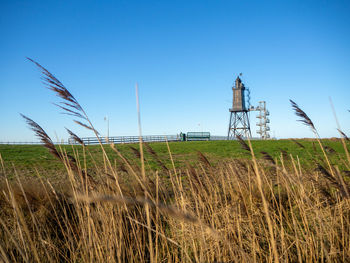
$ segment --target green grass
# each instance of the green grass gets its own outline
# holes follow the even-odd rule
[[[14,166],[17,172],[25,175],[45,172],[45,174],[65,172],[63,165],[50,154],[47,149],[40,145],[0,145],[0,153],[7,169],[7,174],[13,174],[15,170],[11,170]],[[199,142],[173,142],[169,143],[170,149],[174,159],[176,168],[184,167],[187,163],[192,164],[196,163],[198,159],[197,151],[201,152],[214,164],[228,159],[247,158],[251,157],[249,153],[242,149],[239,142],[235,141],[203,141]],[[308,139],[303,140],[298,140],[305,148],[299,146],[291,140],[252,141],[253,148],[258,158],[262,157],[260,152],[265,151],[274,158],[279,158],[282,150],[296,158],[298,157],[303,167],[314,168],[313,158],[324,159],[317,141]],[[327,154],[333,163],[337,163],[342,166],[340,161],[345,159],[344,149],[340,140],[322,140],[323,144],[335,150],[333,154],[331,149]],[[91,155],[98,165],[103,164],[103,157],[99,145],[92,145],[87,147],[89,153],[85,155],[86,159],[86,166],[93,169],[94,165],[91,159]],[[162,161],[170,168],[171,164],[166,143],[149,143]],[[130,146],[139,149],[139,144],[119,144],[115,146],[126,158],[137,160]],[[83,151],[81,146],[73,146],[63,145],[62,150],[72,155],[76,152],[83,164],[84,157]],[[155,169],[159,168],[156,159],[145,150],[146,166],[151,169]],[[112,150],[109,145],[104,145],[109,158],[114,163],[118,163],[119,159]]]

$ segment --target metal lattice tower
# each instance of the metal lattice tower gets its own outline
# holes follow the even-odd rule
[[[248,109],[245,104],[245,87],[240,78],[238,76],[232,89],[233,91],[233,106],[229,109],[230,113],[230,118],[228,131],[228,135],[227,140],[231,140],[238,136],[245,138],[247,137],[251,137],[251,133],[248,113]]]
[[[264,101],[260,101],[259,104],[259,106],[254,109],[257,111],[259,111],[257,118],[259,119],[257,124],[256,124],[259,128],[260,129],[256,132],[260,135],[261,139],[266,139],[270,138],[270,134],[269,133],[270,129],[269,125],[270,121],[268,117],[266,116],[269,116],[269,112],[266,108],[266,102]]]

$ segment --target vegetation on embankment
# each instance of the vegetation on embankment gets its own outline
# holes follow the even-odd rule
[[[177,168],[183,167],[188,163],[192,164],[198,161],[198,151],[203,152],[214,165],[226,159],[232,159],[251,158],[251,155],[241,148],[239,141],[196,141],[194,142],[173,142],[169,143],[171,153]],[[23,174],[33,174],[37,170],[45,172],[64,172],[64,165],[54,157],[42,145],[0,145],[0,153],[3,160],[6,164],[8,174],[13,174],[12,168],[14,167]],[[284,139],[282,140],[261,140],[252,141],[253,148],[258,158],[264,157],[261,152],[267,153],[274,158],[279,158],[282,153],[285,156],[291,155],[299,159],[302,165],[306,168],[314,168],[313,160],[320,157],[322,153],[316,140],[308,139],[302,139],[294,140]],[[345,156],[344,148],[340,140],[334,139],[324,139],[322,141],[325,146],[327,153],[332,161],[339,164],[341,168],[345,168],[341,161]],[[85,155],[87,168],[93,168],[96,163],[100,165],[103,164],[103,156],[98,145],[92,145],[85,147],[90,154]],[[167,166],[171,165],[168,148],[165,143],[150,143],[150,144],[159,157],[164,160]],[[134,149],[139,149],[139,144],[119,144],[115,146],[125,157],[130,158],[137,156]],[[82,146],[78,145],[72,146],[66,145],[56,146],[71,155],[77,154],[82,161],[84,159]],[[145,158],[149,168],[156,169],[160,168],[157,162],[149,152],[145,151]],[[108,145],[104,145],[107,155],[112,161],[115,159],[120,160]]]

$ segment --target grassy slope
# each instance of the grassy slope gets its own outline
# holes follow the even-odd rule
[[[39,145],[0,145],[0,153],[8,170],[14,167],[23,174],[33,174],[36,168],[39,172],[52,173],[52,171],[64,171],[63,165],[50,155],[44,147]],[[207,141],[203,142],[173,142],[169,144],[176,166],[180,167],[187,163],[195,163],[197,160],[197,151],[204,153],[212,163],[216,163],[228,158],[250,158],[250,154],[241,149],[239,142],[235,141]],[[303,166],[310,167],[314,165],[310,162],[313,156],[322,155],[317,142],[310,140],[298,140],[298,142],[305,146],[305,150],[290,140],[277,140],[275,141],[252,141],[253,148],[258,157],[261,157],[260,151],[266,152],[275,158],[279,157],[282,149],[295,157],[299,157]],[[339,159],[344,159],[344,150],[340,141],[328,140],[323,140],[323,144],[330,147],[336,151],[336,154],[328,153],[329,157],[335,162],[339,163]],[[165,143],[150,143],[151,146],[165,164],[171,166],[168,150]],[[131,146],[138,149],[138,144],[129,144],[127,145],[118,145],[116,146],[124,156],[134,160],[134,154],[130,147]],[[98,164],[103,164],[103,160],[100,146],[95,145],[93,146],[88,146],[88,150]],[[73,149],[79,151],[79,158],[83,161],[82,146],[63,146],[63,150],[74,156]],[[157,168],[157,164],[153,157],[145,151],[147,165],[152,168]],[[104,145],[111,161],[118,160],[108,145]],[[87,167],[93,167],[91,159],[87,153]],[[11,175],[13,172],[8,171]]]

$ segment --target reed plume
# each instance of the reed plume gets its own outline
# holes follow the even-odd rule
[[[72,156],[68,154],[64,153],[58,151],[55,146],[51,139],[43,129],[41,126],[31,119],[26,116],[22,114],[21,115],[25,120],[28,125],[29,125],[30,129],[34,131],[36,136],[38,137],[43,144],[45,148],[47,148],[52,155],[58,159],[64,164],[69,164],[69,167],[74,171],[78,173],[81,171],[84,177],[85,175],[90,185],[92,184],[96,185],[96,181],[94,179],[90,174],[85,171],[83,171],[78,167],[76,159]],[[71,131],[67,129],[68,132],[73,134],[77,137],[75,139],[79,138],[81,141],[81,139],[72,132]]]
[[[241,146],[241,148],[245,150],[250,152],[250,147],[248,145],[243,139],[240,135],[238,135],[236,136]]]
[[[300,108],[293,100],[290,100],[292,107],[294,110],[296,115],[302,119],[298,120],[299,121],[308,126],[315,132],[317,132],[316,131],[315,127],[313,123],[306,113],[302,110]]]
[[[72,139],[76,142],[82,145],[82,146],[86,146],[85,145],[82,139],[73,132],[67,128],[66,129],[67,131],[70,136],[71,140]]]
[[[300,148],[305,149],[305,146],[296,140],[294,139],[292,139],[293,142],[300,147]]]
[[[342,175],[338,175],[338,178],[334,178],[322,165],[318,163],[317,166],[316,170],[320,172],[324,177],[326,179],[331,183],[331,185],[337,189],[339,189],[338,190],[342,197],[347,198],[349,198],[349,192],[350,188],[348,186],[340,177]]]
[[[312,121],[311,120],[304,111],[299,108],[299,107],[294,101],[290,100],[291,103],[296,115],[302,119],[298,120],[300,121],[311,128],[315,135],[323,154],[326,161],[329,169],[333,177],[335,177],[335,173],[333,169],[329,159],[325,151],[325,149],[321,142],[320,137]]]
[[[139,150],[132,146],[129,146],[129,147],[132,151],[135,157],[139,159],[140,157],[141,159],[141,155]]]
[[[168,168],[166,166],[161,160],[158,155],[148,143],[144,142],[143,144],[144,144],[146,149],[148,153],[152,155],[160,167],[162,167],[163,170],[168,171]]]
[[[30,58],[26,58],[30,61],[36,65],[41,71],[44,76],[42,77],[44,85],[50,90],[54,92],[57,96],[63,100],[59,104],[53,103],[58,107],[63,110],[62,114],[66,114],[80,119],[88,123],[84,123],[78,120],[74,120],[74,122],[83,127],[94,131],[96,135],[100,134],[94,128],[88,118],[87,115],[82,107],[73,95],[69,91],[56,77],[40,64],[32,59]]]
[[[211,167],[211,164],[207,158],[202,152],[198,151],[197,150],[197,154],[200,161],[208,167]]]
[[[263,159],[273,164],[274,166],[275,164],[275,162],[272,156],[266,152],[264,151],[259,152],[263,155]]]
[[[279,150],[281,153],[283,157],[283,159],[287,159],[288,157],[288,152],[283,149],[279,148]]]
[[[57,150],[51,139],[43,129],[41,126],[31,119],[26,116],[22,114],[19,114],[23,117],[30,128],[30,129],[34,131],[35,134],[40,140],[43,144],[45,148],[47,148],[51,154],[57,158],[62,160],[64,158],[63,157]]]
[[[346,141],[350,141],[348,137],[344,132],[339,129],[337,129],[338,131],[341,135]]]

